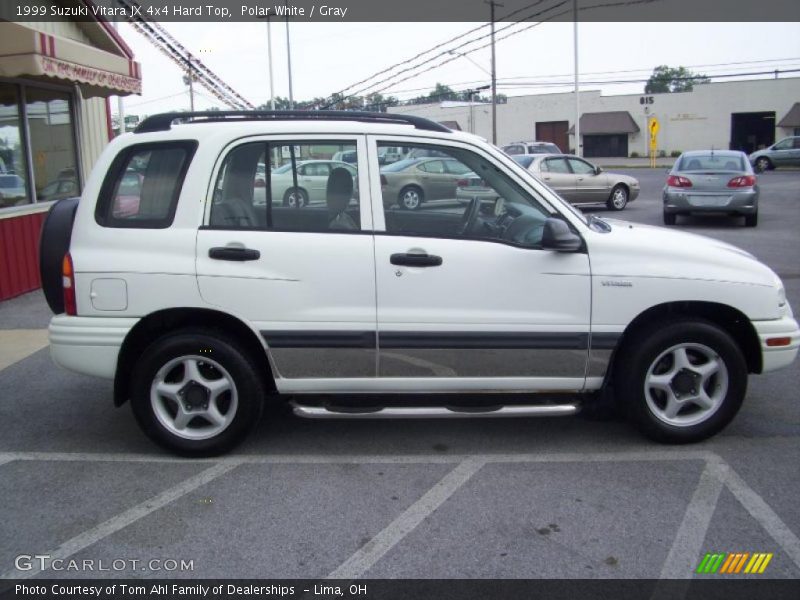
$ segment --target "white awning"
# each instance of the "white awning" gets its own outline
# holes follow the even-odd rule
[[[0,22],[0,77],[41,77],[61,79],[76,83],[80,86],[84,97],[141,94],[141,68],[139,62],[72,40],[40,32],[20,24],[11,22]]]

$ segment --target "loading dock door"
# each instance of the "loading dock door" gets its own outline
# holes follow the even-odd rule
[[[535,127],[536,129],[536,140],[550,142],[556,144],[562,152],[568,153],[570,151],[568,139],[568,121],[555,121],[551,122],[537,122]]]
[[[583,135],[583,148],[585,157],[628,157],[628,134],[607,134],[605,135]]]
[[[775,142],[775,126],[776,112],[731,113],[731,133],[730,150],[740,150],[748,154],[756,150],[770,146]]]

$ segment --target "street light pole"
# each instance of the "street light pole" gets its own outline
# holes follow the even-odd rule
[[[192,58],[189,54],[187,59],[188,67],[188,79],[190,99],[190,109],[193,113],[195,109],[194,101],[193,82],[193,75]]]
[[[286,19],[286,30],[287,52],[288,74],[289,98],[289,107],[291,111],[294,107],[292,77],[291,51],[290,38],[290,33],[288,12],[287,10]]]
[[[270,109],[274,111],[275,109],[273,74],[272,52],[271,33],[271,23],[269,15],[266,16],[267,32],[268,58],[269,81]]]
[[[582,153],[580,131],[580,108],[579,85],[578,47],[578,8],[577,6],[578,0],[573,0],[574,18],[574,82],[575,104],[575,125],[574,129],[575,137],[575,154],[580,157]]]

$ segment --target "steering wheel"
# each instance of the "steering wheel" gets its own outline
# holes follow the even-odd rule
[[[473,197],[462,219],[461,227],[459,231],[459,235],[464,235],[471,231],[475,224],[479,213],[480,201],[477,197]]]

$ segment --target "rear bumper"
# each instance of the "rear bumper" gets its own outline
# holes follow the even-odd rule
[[[128,333],[139,319],[123,318],[75,317],[61,314],[54,316],[51,320],[49,328],[49,337],[51,356],[55,363],[66,369],[83,374],[110,379],[115,377],[119,351]]]
[[[663,194],[664,213],[689,213],[693,212],[714,213],[749,215],[756,213],[758,209],[758,200],[759,194],[758,190],[740,191],[733,191],[729,193],[720,195],[699,192],[694,194],[683,189],[675,188],[667,188]],[[707,203],[716,196],[720,197],[719,204],[711,204]]]
[[[796,359],[800,345],[800,327],[795,319],[791,317],[785,317],[780,319],[765,321],[753,321],[752,323],[759,337],[762,355],[762,372],[773,371],[788,366]],[[790,344],[782,346],[767,346],[767,339],[790,337]]]

